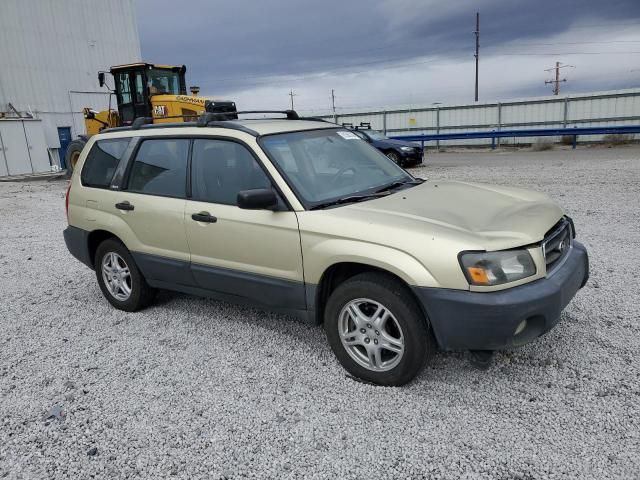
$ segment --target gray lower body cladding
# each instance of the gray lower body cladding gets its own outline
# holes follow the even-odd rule
[[[80,228],[69,226],[64,230],[63,234],[66,245],[70,253],[81,262],[93,269],[93,260],[90,254],[88,237],[90,233]]]
[[[561,313],[578,291],[587,281],[589,274],[588,256],[585,247],[578,242],[574,242],[573,248],[564,264],[549,277],[516,287],[496,292],[475,292],[445,289],[413,287],[413,289],[428,316],[441,350],[491,350],[508,348],[525,344],[546,333],[558,323]],[[516,335],[516,331],[520,326],[522,330]]]
[[[225,295],[225,299],[236,297],[243,298],[252,303],[272,309],[306,310],[306,295],[304,283],[262,275],[217,267],[203,265],[136,252],[132,252],[133,257],[148,283],[159,288],[173,289],[201,295],[205,292],[216,292]],[[194,290],[189,291],[190,286]]]
[[[574,241],[574,246],[566,261],[552,276],[510,289],[489,293],[434,288],[412,287],[430,321],[440,348],[446,350],[490,350],[507,348],[527,343],[544,334],[556,325],[562,311],[581,287],[586,283],[589,273],[588,257],[585,247]],[[135,252],[131,252],[137,264],[151,287],[166,289],[238,303],[251,304],[265,309],[292,314],[314,322],[315,312],[316,285],[198,264]],[[65,242],[71,254],[83,263],[93,268],[88,245],[88,232],[71,226],[64,231]],[[523,320],[527,321],[521,332],[514,334]]]

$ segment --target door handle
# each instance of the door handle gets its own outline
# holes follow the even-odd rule
[[[218,222],[216,217],[211,215],[208,212],[204,211],[202,212],[192,214],[191,218],[194,220],[198,222],[209,223],[214,223]]]
[[[133,211],[134,209],[134,205],[131,204],[127,201],[123,201],[125,202],[122,202],[115,204],[115,206],[118,210],[127,211]]]

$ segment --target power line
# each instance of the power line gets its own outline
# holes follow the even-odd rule
[[[325,69],[320,72],[293,77],[283,78],[282,81],[300,81],[347,69],[358,67],[373,65],[382,65],[396,61],[407,60],[417,57],[401,57],[403,58],[386,59],[354,64],[347,64],[329,69]],[[640,54],[640,51],[625,51],[591,52],[587,51],[577,52],[501,52],[497,51],[492,55],[501,56],[556,56],[581,55]],[[435,53],[439,57],[416,62],[394,64],[377,68],[379,70],[400,68],[417,65],[432,63],[444,57],[445,51]],[[263,83],[271,83],[279,77],[286,77],[286,74],[270,74],[268,75],[246,76],[242,77],[256,80],[253,82],[243,82],[243,85],[255,85]],[[229,77],[212,79],[212,82],[238,81],[238,76],[234,77]],[[448,56],[447,60],[458,59],[464,57],[464,55]],[[369,72],[369,70],[352,71],[348,73],[355,74]],[[494,49],[498,47],[489,47]]]
[[[512,46],[518,47],[523,46],[543,46],[566,45],[583,45],[600,44],[631,43],[640,43],[640,40],[615,40],[611,41],[591,41],[569,42],[562,42],[540,43],[518,43],[506,45],[502,45],[498,46],[496,45],[489,47],[492,48],[500,47],[504,48],[504,47],[508,48]]]
[[[547,52],[543,53],[523,52],[498,52],[494,54],[497,56],[555,56],[578,55],[602,55],[625,54],[640,54],[640,51],[612,51],[610,52]]]
[[[590,28],[607,27],[620,26],[631,26],[640,25],[640,23],[636,20],[632,20],[634,21],[623,23],[617,23],[591,24],[571,25],[570,29],[571,28],[575,29]]]

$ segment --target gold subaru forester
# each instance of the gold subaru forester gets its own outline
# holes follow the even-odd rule
[[[352,132],[329,122],[300,118],[292,111],[285,111],[286,118],[243,119],[208,113],[196,122],[171,125],[142,125],[113,129],[90,138],[73,173],[67,195],[68,227],[63,234],[70,253],[96,271],[97,280],[106,299],[116,308],[135,312],[152,302],[156,289],[167,289],[229,301],[248,303],[323,323],[329,343],[344,368],[359,379],[384,385],[404,385],[417,375],[435,349],[489,351],[521,345],[541,336],[557,323],[564,308],[588,279],[588,257],[585,247],[575,240],[574,224],[546,195],[516,188],[415,178]]]

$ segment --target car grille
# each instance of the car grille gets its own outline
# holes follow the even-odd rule
[[[573,234],[570,222],[564,217],[560,222],[553,227],[546,235],[542,243],[543,254],[545,259],[547,275],[551,274],[561,264],[568,254],[571,248]]]

